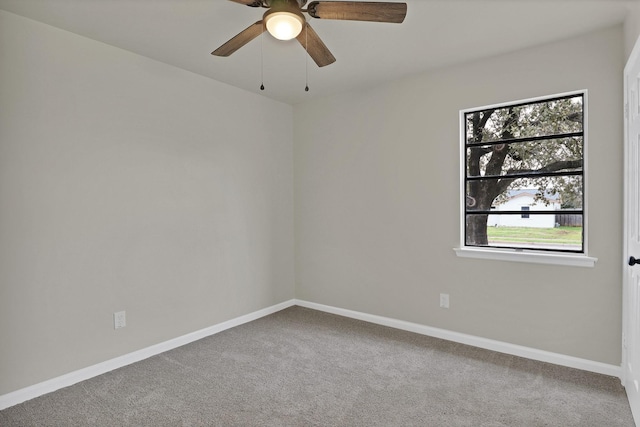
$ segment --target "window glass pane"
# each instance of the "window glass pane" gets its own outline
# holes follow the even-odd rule
[[[529,218],[522,218],[518,215],[503,215],[499,214],[483,215],[467,215],[467,246],[482,246],[504,248],[521,248],[581,252],[583,241],[582,215],[542,214],[529,213]],[[475,239],[470,230],[474,229],[474,222],[480,222],[486,219],[486,238],[484,242]]]
[[[509,180],[503,179],[474,180],[467,181],[466,204],[466,211],[520,211],[522,206],[530,206],[530,210],[583,210],[583,179],[581,175],[558,176],[535,178],[521,178]],[[506,186],[506,190],[500,191]]]
[[[465,182],[464,218],[466,227],[464,240],[468,246],[504,247],[579,252],[584,252],[582,239],[584,179],[584,93],[527,102],[519,102],[498,107],[485,107],[463,114],[465,146],[462,153]]]
[[[507,144],[476,146],[467,148],[467,177],[494,175],[503,175],[510,173],[533,171],[551,172],[568,171],[581,171],[583,166],[583,137],[577,137]]]
[[[583,100],[581,94],[570,98],[532,103],[530,104],[488,109],[466,114],[466,142],[477,142],[550,135],[583,131]]]

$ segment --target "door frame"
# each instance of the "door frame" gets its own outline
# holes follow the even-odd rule
[[[630,255],[629,250],[629,187],[633,172],[630,167],[630,104],[628,78],[633,67],[640,63],[640,36],[636,42],[624,69],[623,78],[624,93],[623,97],[624,103],[624,151],[623,200],[623,250],[622,267],[623,271],[622,332],[622,360],[621,379],[622,383],[626,388],[629,377],[628,362],[630,358],[630,352],[634,346],[629,346],[628,341],[630,326],[635,313],[630,310],[630,282],[629,268],[627,261]],[[631,397],[628,389],[627,394],[634,419],[640,426],[640,400],[636,392]],[[640,86],[637,91],[636,96],[640,96]]]

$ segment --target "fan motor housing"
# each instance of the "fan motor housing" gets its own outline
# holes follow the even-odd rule
[[[271,8],[272,7],[277,6],[280,4],[288,4],[294,6],[298,8],[302,8],[307,2],[307,0],[262,0],[263,7]]]

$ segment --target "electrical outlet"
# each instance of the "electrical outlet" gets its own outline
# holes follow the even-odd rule
[[[449,308],[449,294],[440,293],[440,307],[443,308]]]
[[[126,315],[125,311],[121,311],[119,312],[115,312],[114,315],[114,329],[117,329],[122,328],[126,326]]]

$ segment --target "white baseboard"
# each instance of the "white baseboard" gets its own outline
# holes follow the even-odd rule
[[[469,345],[498,352],[554,364],[621,378],[622,374],[621,366],[612,365],[537,349],[503,342],[432,327],[390,318],[305,301],[295,299],[295,305],[369,322],[398,329]]]
[[[622,374],[621,367],[517,345],[450,331],[395,319],[299,300],[293,299],[212,326],[79,370],[0,396],[0,411],[23,402],[142,360],[257,319],[295,305],[394,328],[508,354],[620,378]]]
[[[295,300],[289,300],[212,326],[161,343],[72,372],[4,395],[0,395],[0,410],[16,405],[23,402],[108,372],[148,358],[206,337],[260,318],[295,305]]]

